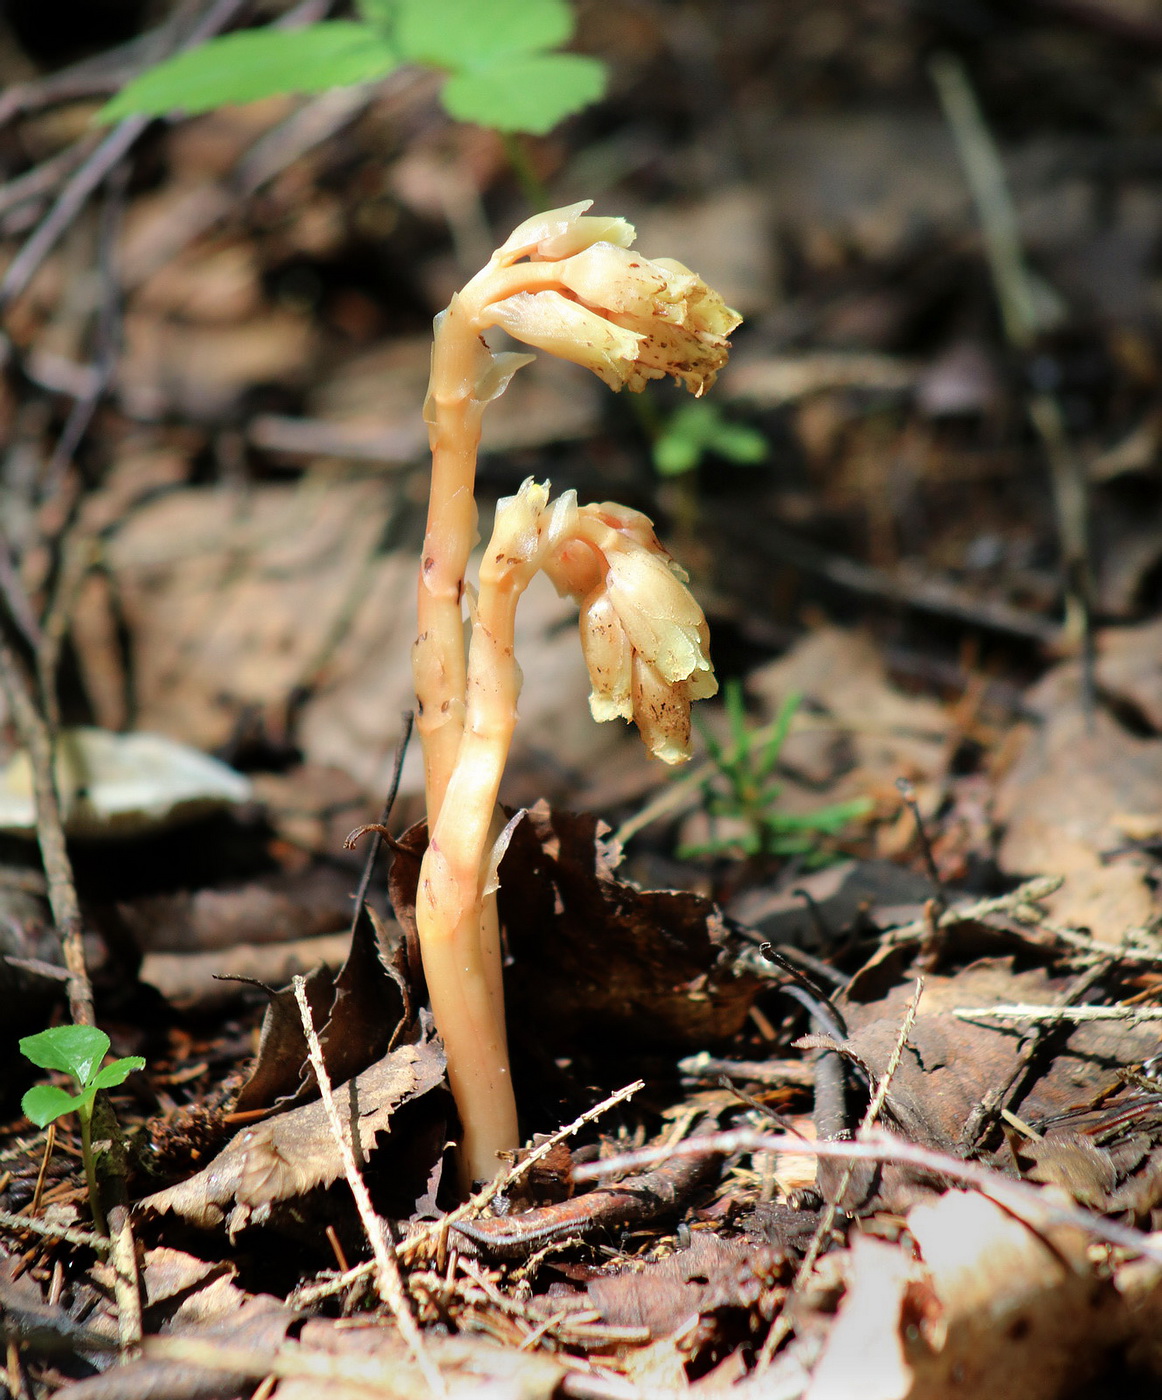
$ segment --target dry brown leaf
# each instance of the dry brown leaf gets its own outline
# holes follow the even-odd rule
[[[924,1302],[918,1333],[906,1348],[913,1379],[908,1400],[939,1400],[953,1392],[968,1400],[1051,1400],[1076,1393],[1087,1371],[1096,1371],[1134,1325],[1109,1282],[1098,1279],[1088,1261],[1084,1234],[1071,1228],[1052,1229],[1044,1238],[1003,1209],[979,1194],[951,1191],[937,1201],[917,1206],[908,1215],[908,1227],[919,1249],[931,1294]]]
[[[735,940],[717,906],[700,895],[683,891],[643,892],[614,878],[620,848],[604,839],[609,829],[595,816],[558,811],[538,802],[517,825],[500,868],[499,906],[512,961],[505,974],[511,1036],[544,1053],[565,1054],[570,1044],[591,1045],[595,1037],[631,1037],[635,1047],[656,1044],[699,1047],[731,1036],[741,1025],[764,982],[737,967],[731,952]],[[416,883],[427,834],[421,824],[404,834],[391,873],[391,899],[399,922],[412,937]]]
[[[866,1236],[856,1236],[847,1258],[847,1288],[841,1308],[810,1382],[804,1400],[850,1400],[857,1395],[863,1400],[901,1400],[910,1393],[910,1376],[900,1331],[905,1294],[915,1266],[903,1249]]]
[[[1025,698],[1039,716],[1039,725],[1028,729],[1020,755],[998,786],[995,813],[1006,830],[998,853],[1001,866],[1008,874],[1065,875],[1065,885],[1046,902],[1056,922],[1087,928],[1101,941],[1116,943],[1128,929],[1148,923],[1157,909],[1140,864],[1131,857],[1103,863],[1102,853],[1123,844],[1116,820],[1122,814],[1155,811],[1162,782],[1162,740],[1137,738],[1100,706],[1088,719],[1081,706],[1078,665],[1070,663],[1052,670]]]
[[[782,752],[782,761],[791,772],[802,774],[809,786],[786,784],[787,811],[818,808],[820,785],[828,785],[830,800],[864,796],[879,789],[893,791],[896,780],[902,777],[921,785],[942,779],[947,768],[950,719],[944,708],[934,700],[906,695],[891,684],[878,647],[868,635],[828,626],[811,633],[782,658],[754,672],[748,685],[768,706],[772,714],[789,695],[799,692],[806,702],[802,713],[810,719],[790,734]]]
[[[201,1228],[214,1229],[225,1221],[231,1236],[251,1223],[262,1224],[276,1204],[337,1180],[344,1168],[322,1103],[315,1101],[246,1128],[203,1170],[188,1180],[144,1199],[140,1208],[156,1213],[173,1212]],[[418,1044],[400,1046],[348,1084],[336,1086],[336,1099],[346,1115],[345,1128],[357,1130],[353,1146],[358,1161],[367,1162],[377,1134],[389,1131],[391,1117],[400,1105],[431,1090],[444,1080],[443,1050],[429,1032]]]
[[[695,1231],[689,1246],[663,1259],[588,1283],[587,1296],[606,1322],[619,1327],[646,1327],[653,1341],[674,1335],[689,1327],[691,1320],[719,1310],[750,1310],[786,1273],[786,1259],[777,1249],[742,1239],[726,1239],[712,1232]]]

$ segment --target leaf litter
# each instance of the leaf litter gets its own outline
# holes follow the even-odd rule
[[[452,251],[414,254],[435,223],[468,248],[505,192],[502,155],[481,131],[432,129],[420,90],[405,86],[309,117],[343,142],[294,137],[295,158],[257,178],[254,141],[293,137],[287,103],[217,114],[158,134],[159,187],[132,192],[125,215],[126,348],[80,502],[81,535],[100,543],[71,613],[71,643],[90,716],[106,728],[150,727],[250,766],[272,814],[77,859],[91,904],[89,957],[117,1054],[147,1052],[149,1069],[117,1099],[129,1135],[145,1339],[137,1356],[118,1357],[117,1272],[90,1248],[68,1124],[42,1166],[43,1141],[11,1123],[0,1158],[6,1253],[0,1279],[10,1390],[109,1397],[428,1393],[424,1370],[375,1303],[365,1230],[350,1206],[288,977],[304,965],[257,960],[266,943],[314,966],[306,987],[337,1105],[404,1274],[426,1350],[452,1394],[629,1397],[672,1394],[1064,1397],[1101,1383],[1158,1383],[1162,1108],[1156,1024],[1135,1015],[1158,999],[1158,623],[1148,615],[1158,557],[1153,349],[1134,316],[1151,301],[1149,200],[1120,136],[1088,155],[1056,136],[1005,151],[1026,237],[1047,280],[1096,310],[1095,320],[1043,348],[1063,380],[1100,504],[1098,694],[1087,713],[1077,663],[1029,653],[1056,637],[1050,532],[1029,456],[999,425],[1021,405],[968,264],[964,190],[935,109],[818,116],[849,54],[876,54],[876,83],[909,71],[913,18],[875,21],[838,2],[784,28],[780,120],[735,123],[756,180],[694,188],[643,213],[721,259],[762,331],[722,385],[780,446],[777,473],[701,480],[691,558],[763,718],[795,690],[806,697],[779,774],[789,811],[871,796],[874,812],[822,873],[682,866],[672,855],[704,818],[674,802],[621,853],[595,818],[567,810],[574,797],[633,821],[656,780],[615,732],[593,736],[567,610],[549,597],[529,612],[525,704],[533,720],[509,797],[528,804],[501,872],[521,1105],[537,1146],[468,1206],[454,1206],[442,1166],[456,1129],[409,939],[417,765],[405,776],[392,902],[350,920],[354,867],[339,863],[335,809],[358,821],[379,801],[409,684],[412,469],[424,432],[411,407],[427,356],[417,331],[457,282]],[[32,373],[4,392],[6,538],[32,618],[50,608],[68,500],[22,495],[21,463],[53,455],[54,403],[86,374],[87,312],[63,293],[90,277],[95,251],[83,228],[12,310],[9,328]],[[507,400],[491,446],[498,491],[551,444],[553,474],[638,476],[634,456],[571,377],[548,373]],[[58,959],[37,870],[4,853],[2,1008],[13,1030],[42,1028]],[[690,35],[664,36],[645,10],[614,36],[626,73],[649,71],[687,44],[681,101],[700,102]],[[370,236],[410,278],[388,307],[343,261]],[[1006,64],[1054,65],[1036,27],[1006,33]],[[157,957],[188,959],[190,995],[158,994]],[[926,862],[898,779],[912,782],[935,860]],[[723,129],[696,118],[706,142],[693,166],[716,169]],[[665,500],[676,530],[691,529],[681,482]],[[1105,37],[1079,58],[1100,92]],[[675,182],[673,153],[659,144],[648,168]],[[25,129],[34,144],[59,140],[34,112]],[[236,870],[241,845],[264,847],[256,869]],[[1116,1009],[1117,1021],[1033,1016]],[[755,76],[728,25],[731,62]],[[27,229],[5,204],[4,239]],[[269,983],[207,981],[224,970]],[[1096,7],[1132,26],[1131,6]]]

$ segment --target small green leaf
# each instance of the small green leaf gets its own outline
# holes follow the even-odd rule
[[[122,1084],[131,1073],[143,1069],[146,1063],[144,1058],[139,1056],[129,1056],[117,1060],[103,1067],[89,1083],[89,1087],[94,1090],[111,1088]]]
[[[758,465],[766,459],[769,451],[769,444],[765,436],[758,430],[747,425],[720,421],[708,445],[711,450],[723,458],[737,465]]]
[[[95,1026],[63,1025],[22,1039],[18,1042],[21,1053],[34,1064],[42,1068],[62,1071],[71,1075],[83,1086],[87,1084],[94,1071],[108,1052],[110,1045],[109,1037]]]
[[[370,24],[394,34],[400,7],[400,0],[356,0],[356,8],[361,17]]]
[[[459,73],[447,80],[441,97],[446,110],[454,119],[472,122],[502,132],[544,135],[559,122],[604,95],[607,71],[600,61],[574,54],[530,54],[503,59],[483,71]]]
[[[685,474],[697,466],[702,455],[702,445],[695,439],[667,429],[652,445],[652,458],[655,469],[661,477],[670,477]]]
[[[575,20],[567,0],[397,0],[394,34],[405,59],[457,71],[480,70],[491,67],[496,60],[558,47],[571,37]]]
[[[111,122],[132,114],[162,115],[177,110],[192,114],[229,104],[244,103],[283,93],[312,93],[380,78],[399,65],[399,56],[378,27],[351,21],[327,21],[297,30],[253,29],[222,36],[160,64],[133,80],[97,114],[100,121]]]
[[[22,1098],[21,1105],[24,1115],[38,1127],[44,1127],[66,1114],[77,1110],[91,1096],[91,1091],[75,1096],[56,1086],[38,1085],[28,1090]]]

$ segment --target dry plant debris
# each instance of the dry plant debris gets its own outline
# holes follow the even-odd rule
[[[111,1240],[90,1230],[72,1125],[39,1134],[15,1115],[26,1082],[9,1058],[0,1135],[0,1396],[100,1400],[461,1395],[627,1400],[671,1396],[1056,1400],[1155,1393],[1162,1373],[1162,1079],[1159,1074],[1162,697],[1158,613],[1162,326],[1158,313],[1157,21],[1131,0],[982,8],[865,6],[850,0],[579,7],[581,48],[611,65],[610,97],[592,117],[526,144],[526,161],[560,204],[591,184],[635,222],[642,246],[678,255],[748,317],[715,393],[721,415],[767,440],[766,460],[745,469],[716,458],[665,482],[652,476],[650,441],[674,422],[674,399],[651,397],[640,419],[542,356],[491,410],[481,439],[481,520],[527,476],[646,511],[690,570],[722,675],[742,679],[756,726],[802,695],[778,774],[788,815],[859,796],[873,809],[822,870],[676,857],[703,837],[699,769],[667,786],[617,727],[591,724],[573,601],[533,584],[517,621],[523,717],[502,798],[518,820],[500,871],[504,970],[524,1147],[490,1187],[457,1205],[449,1146],[460,1133],[414,947],[423,765],[413,747],[387,829],[393,870],[352,910],[359,871],[342,837],[380,812],[411,687],[429,320],[527,210],[495,133],[445,122],[424,76],[93,136],[87,118],[142,61],[134,44],[73,63],[75,38],[103,7],[67,2],[49,34],[34,3],[12,0],[0,32],[0,764],[30,746],[44,868],[21,838],[0,841],[0,1020],[15,1041],[72,1011],[148,1062],[102,1109]],[[45,755],[59,724],[188,744],[235,765],[235,811],[107,844],[63,835]],[[246,21],[237,0],[153,6],[157,51]],[[1084,469],[1088,541],[1052,499],[1052,455]],[[927,61],[943,49],[964,96],[949,125]],[[1092,665],[1061,626],[1066,596],[1092,611]],[[955,143],[993,172],[971,194]],[[282,18],[319,19],[312,0]]]

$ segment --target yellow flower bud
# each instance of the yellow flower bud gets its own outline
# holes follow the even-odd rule
[[[649,260],[629,250],[636,233],[625,220],[585,216],[589,201],[535,216],[520,226],[496,253],[480,287],[479,324],[501,326],[515,338],[590,368],[612,387],[641,391],[649,380],[671,375],[697,397],[712,385],[730,350],[728,337],[742,319],[692,271],[672,259]],[[525,287],[512,291],[512,277],[523,270],[515,265],[523,258],[530,258]],[[483,293],[490,274],[509,292],[490,301]]]
[[[707,655],[709,633],[701,608],[664,558],[640,548],[629,548],[607,555],[606,591],[636,653],[646,658],[666,682],[673,685],[690,681],[701,692],[710,684],[709,695],[716,691],[711,664]]]
[[[513,566],[535,564],[542,547],[542,517],[548,504],[549,492],[548,484],[538,484],[530,477],[523,482],[516,495],[501,498],[497,501],[493,530],[489,540],[487,563],[493,570],[502,572]]]

